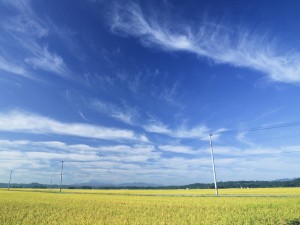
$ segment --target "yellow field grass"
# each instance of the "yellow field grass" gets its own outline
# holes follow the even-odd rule
[[[12,189],[9,191],[6,189],[0,189],[0,225],[23,224],[300,224],[300,188],[266,188],[262,189],[228,189],[220,190],[220,197],[213,196],[214,190],[116,190],[64,190],[60,194],[57,189],[51,191],[44,189]]]

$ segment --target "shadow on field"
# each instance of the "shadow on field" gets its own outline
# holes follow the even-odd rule
[[[300,219],[295,219],[293,220],[288,221],[283,225],[300,225]]]

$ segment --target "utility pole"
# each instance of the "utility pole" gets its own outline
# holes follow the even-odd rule
[[[50,191],[51,193],[52,185],[52,180],[51,178],[50,187]]]
[[[60,186],[60,193],[61,191],[62,180],[63,170],[63,165],[64,161],[61,161],[62,164],[61,169],[61,173]]]
[[[211,156],[212,160],[213,172],[214,181],[215,189],[216,196],[218,196],[218,190],[217,183],[216,172],[215,167],[214,156],[212,142],[212,135],[210,132],[209,137],[210,135],[210,140]]]
[[[10,170],[10,176],[8,184],[8,190],[10,190],[10,185],[11,181],[12,173],[13,170]]]

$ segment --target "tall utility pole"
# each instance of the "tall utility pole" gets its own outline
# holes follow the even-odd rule
[[[50,191],[51,193],[52,185],[52,180],[51,178],[50,187]]]
[[[10,190],[10,186],[12,174],[12,169],[10,172],[10,176],[8,184],[8,190]]]
[[[216,196],[218,196],[218,190],[217,185],[216,172],[215,167],[214,156],[212,142],[212,135],[210,132],[209,137],[210,135],[210,140],[211,156],[212,160],[213,172],[214,181],[215,189]]]
[[[63,169],[63,165],[64,161],[61,161],[62,164],[61,169],[61,173],[60,186],[60,193],[61,191],[62,179]]]

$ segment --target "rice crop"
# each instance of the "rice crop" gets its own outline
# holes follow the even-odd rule
[[[118,224],[221,224],[300,224],[300,188],[265,188],[263,189],[228,189],[220,190],[220,196],[217,197],[213,195],[213,190],[92,190],[63,190],[61,194],[58,190],[36,189],[0,189],[0,225],[21,224]]]

